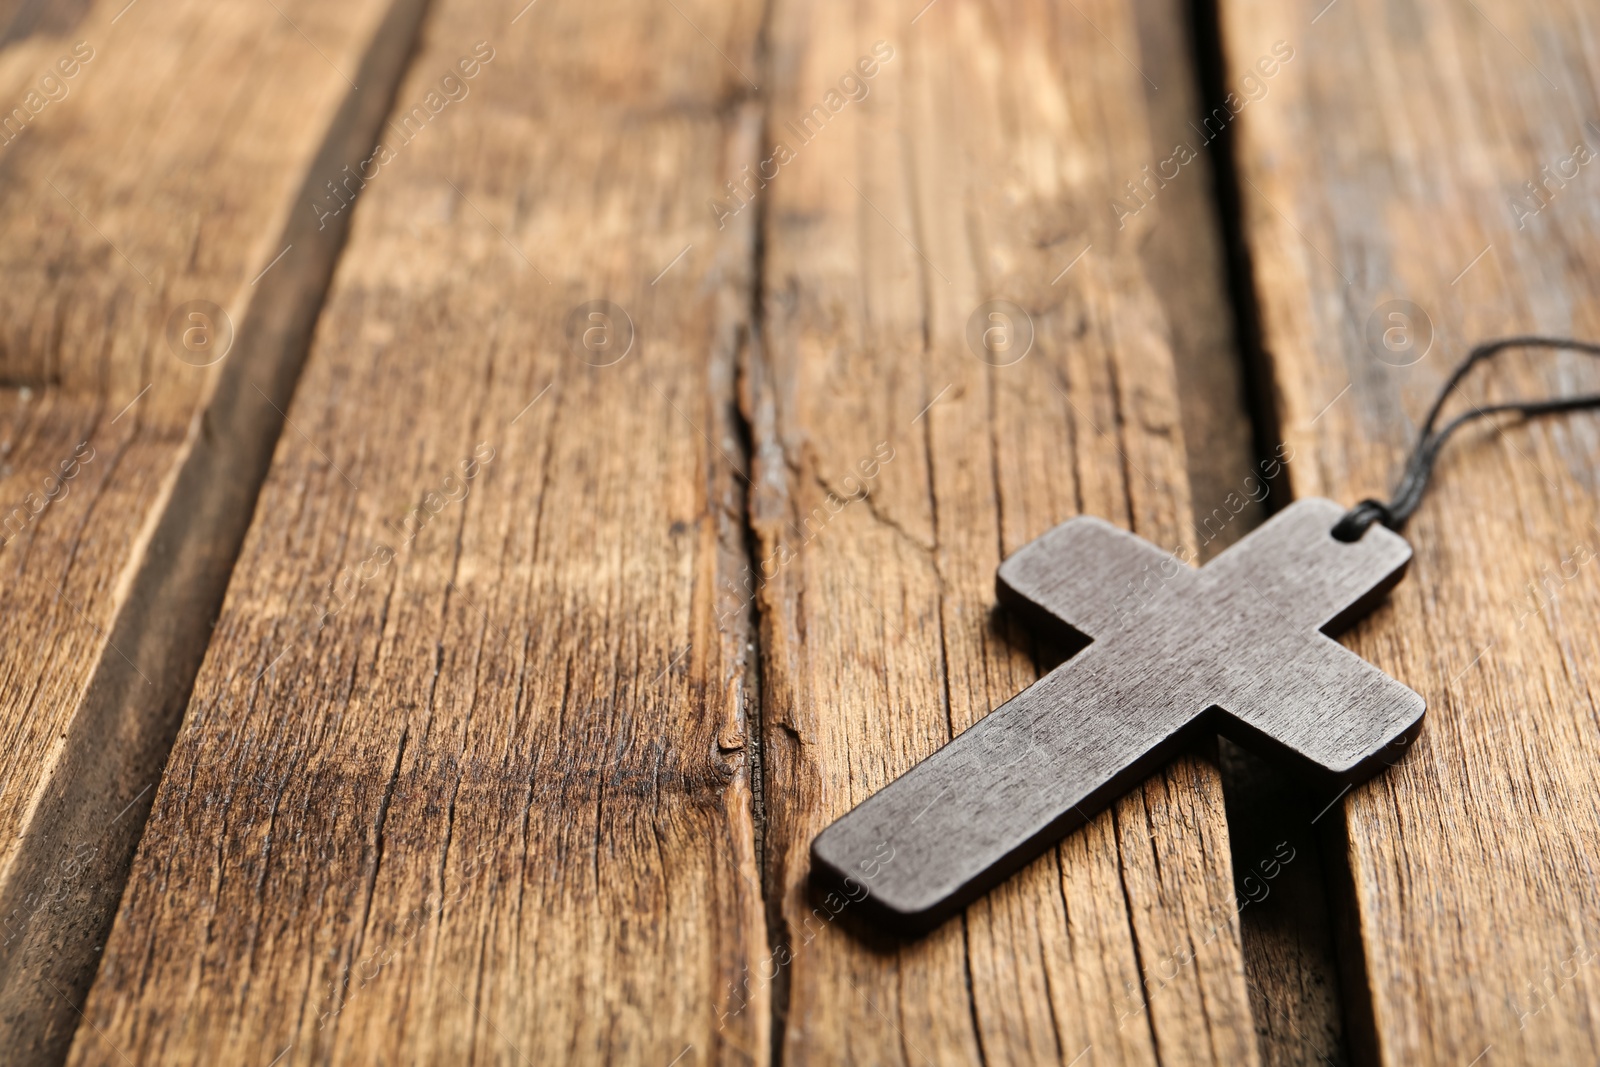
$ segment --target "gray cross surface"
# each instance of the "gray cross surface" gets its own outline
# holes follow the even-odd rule
[[[1062,625],[1093,643],[825,829],[812,844],[813,876],[848,887],[872,920],[912,932],[929,929],[1012,873],[1177,754],[1198,732],[1220,733],[1273,757],[1285,758],[1333,785],[1362,780],[1387,765],[1420,728],[1424,699],[1328,637],[1366,613],[1401,578],[1412,554],[1402,536],[1375,525],[1356,543],[1339,542],[1329,533],[1344,511],[1329,499],[1297,501],[1198,571],[1136,536],[1090,516],[1072,519],[1033,541],[1000,566],[996,584],[1001,601],[1033,620]]]

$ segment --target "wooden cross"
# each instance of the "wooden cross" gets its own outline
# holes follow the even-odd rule
[[[1362,616],[1401,578],[1412,553],[1403,537],[1376,525],[1354,544],[1337,541],[1329,532],[1344,510],[1328,499],[1296,502],[1199,570],[1103,520],[1080,516],[1057,527],[1004,561],[997,574],[1000,600],[1034,621],[1053,623],[1093,643],[824,830],[812,843],[813,875],[846,886],[877,921],[913,931],[930,928],[996,884],[1170,759],[1199,732],[1219,732],[1244,745],[1292,761],[1332,785],[1363,780],[1387,764],[1420,728],[1424,699],[1328,637]]]

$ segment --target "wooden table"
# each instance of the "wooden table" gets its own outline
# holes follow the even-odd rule
[[[1586,1063],[1600,1057],[1600,791],[1596,790],[1600,421],[1585,415],[1474,430],[1452,447],[1415,522],[1412,577],[1345,642],[1429,700],[1422,739],[1390,774],[1326,797],[1226,745],[1183,757],[930,937],[885,939],[806,887],[808,843],[819,829],[1062,659],[994,605],[999,560],[1070,515],[1092,514],[1207,559],[1294,496],[1382,494],[1440,380],[1474,340],[1521,331],[1599,336],[1600,17],[1584,2],[1171,0],[822,1],[302,0],[0,1],[0,696],[0,1025],[8,1062],[34,1064],[617,1063]],[[1595,388],[1596,368],[1564,356],[1510,358],[1457,403]]]

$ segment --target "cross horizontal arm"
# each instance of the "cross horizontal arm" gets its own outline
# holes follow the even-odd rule
[[[1404,537],[1380,526],[1369,529],[1358,542],[1342,542],[1332,537],[1332,529],[1346,511],[1332,500],[1307,497],[1290,505],[1205,566],[1206,580],[1217,588],[1247,588],[1270,602],[1286,626],[1335,633],[1367,613],[1402,577],[1413,554]]]
[[[1155,601],[1194,580],[1194,571],[1171,554],[1132,534],[1095,517],[1081,516],[1061,524],[1017,551],[1000,566],[996,581],[998,598],[1009,608],[1032,620],[1064,623],[1091,639],[1102,639],[1133,625]]]
[[[1305,769],[1333,783],[1359,782],[1398,760],[1419,727],[1426,706],[1422,696],[1324,634],[1286,631],[1279,644],[1260,650],[1263,661],[1275,661],[1275,665],[1256,668],[1254,659],[1239,660],[1229,671],[1230,693],[1220,701],[1225,714],[1217,720],[1217,730],[1239,743],[1270,757],[1295,759]]]

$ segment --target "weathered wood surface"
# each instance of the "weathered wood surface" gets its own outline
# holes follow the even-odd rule
[[[1437,385],[1474,340],[1529,331],[1595,337],[1600,134],[1594,72],[1600,27],[1593,5],[1421,2],[1404,6],[1346,0],[1321,10],[1242,0],[1222,2],[1231,76],[1237,80],[1280,40],[1292,45],[1296,57],[1238,117],[1244,224],[1254,263],[1280,421],[1297,457],[1288,466],[1294,492],[1345,499],[1386,494]],[[1594,966],[1600,916],[1594,873],[1600,836],[1595,691],[1589,668],[1600,656],[1596,457],[1600,423],[1581,415],[1471,430],[1449,446],[1427,500],[1407,530],[1418,555],[1391,603],[1357,631],[1352,647],[1426,695],[1430,717],[1413,751],[1396,768],[1343,800],[1357,950],[1371,989],[1348,1007],[1371,1015],[1354,1039],[1357,1054],[1391,1063],[1591,1063],[1600,1047],[1600,985]],[[1583,356],[1513,355],[1463,388],[1454,406],[1535,393],[1593,391],[1600,375]],[[1390,300],[1411,300],[1432,320],[1432,349],[1382,347]],[[1380,343],[1367,342],[1376,317]]]
[[[742,984],[766,950],[750,790],[748,609],[717,601],[744,565],[743,482],[734,375],[739,345],[749,342],[755,214],[718,229],[706,201],[754,155],[757,122],[740,69],[756,70],[757,4],[505,4],[488,0],[438,0],[382,138],[395,152],[366,188],[192,702],[160,789],[71,1062],[204,1063],[372,1063],[745,1062],[767,1058],[770,1016],[764,990]],[[626,307],[637,335],[621,362],[568,344],[599,324],[568,317],[576,305],[604,298]],[[396,131],[414,108],[454,96],[407,144]]]
[[[196,671],[271,448],[310,325],[337,250],[341,226],[318,227],[305,206],[304,186],[321,186],[329,159],[369,142],[405,54],[419,4],[363,0],[334,12],[320,5],[107,0],[92,4],[7,4],[0,12],[0,552],[0,1041],[7,1063],[58,1062],[71,1038],[152,792]],[[200,335],[169,345],[169,321],[180,304],[209,300],[231,318],[233,348],[212,366]]]
[[[0,9],[0,81],[19,103],[80,38],[96,53],[0,152],[5,510],[89,441],[65,494],[5,536],[5,780],[0,792],[0,999],[8,1050],[46,1060],[68,1038],[145,804],[157,804],[73,1062],[659,1061],[928,1062],[1249,1062],[1256,1056],[1232,880],[1283,868],[1280,853],[1231,872],[1216,771],[1185,758],[922,942],[881,943],[806,889],[806,850],[818,828],[1031,682],[1062,654],[991,608],[996,563],[1067,515],[1093,513],[1204,558],[1254,521],[1239,438],[1206,462],[1238,385],[1205,372],[1228,335],[1203,157],[1157,183],[1192,93],[1170,3],[824,5],[681,2],[655,8],[438,0],[391,117],[415,127],[348,211],[315,191],[361,159],[418,4],[372,2],[349,9],[141,2]],[[1595,17],[1573,5],[1538,20],[1507,2],[1405,7],[1348,0],[1315,11],[1223,0],[1244,212],[1292,492],[1350,499],[1386,488],[1445,364],[1475,338],[1526,329],[1600,333],[1584,297],[1594,274]],[[1413,574],[1353,647],[1430,699],[1431,723],[1400,768],[1333,807],[1354,896],[1356,1053],[1395,1062],[1583,1062],[1596,1050],[1594,696],[1595,424],[1579,417],[1462,438],[1416,523]],[[280,416],[291,415],[166,782],[153,788]],[[235,354],[208,371],[170,357],[162,334],[174,305],[200,297],[233,313]],[[970,313],[993,297],[1031,311],[1034,348],[1015,366],[984,366],[964,340]],[[601,298],[627,307],[638,337],[621,363],[594,367],[571,349],[572,309]],[[1437,339],[1419,363],[1368,348],[1371,312],[1400,297],[1428,310]],[[359,223],[294,407],[287,400],[309,315],[351,214]],[[1493,398],[1600,381],[1573,359],[1484,376]],[[1251,996],[1293,1030],[1319,1018],[1259,972]],[[795,151],[761,187],[753,178],[781,140]]]
[[[763,350],[748,393],[754,446],[763,664],[768,868],[775,902],[777,977],[785,1063],[1066,1062],[1252,1061],[1256,1055],[1242,975],[1218,777],[1203,761],[1184,759],[923,941],[901,947],[866,942],[805,889],[809,841],[827,823],[1036,679],[1049,652],[993,611],[995,566],[1028,540],[1075,512],[1097,513],[1169,547],[1194,549],[1167,318],[1144,270],[1140,246],[1167,208],[1158,202],[1118,230],[1110,194],[1165,154],[1150,141],[1134,14],[1126,4],[984,6],[946,0],[924,11],[777,3],[768,30],[773,79],[767,131],[796,153],[754,201],[767,213]],[[1023,360],[1005,368],[981,364],[963,339],[970,314],[991,297],[1031,309],[1036,343]],[[787,124],[810,111],[879,40],[894,49],[861,101],[848,104],[801,147]],[[1184,95],[1188,73],[1178,69],[1161,92]],[[1219,285],[1220,266],[1192,284]]]

